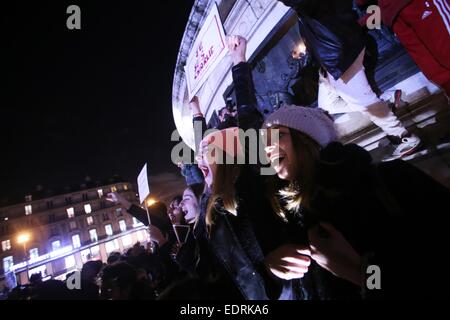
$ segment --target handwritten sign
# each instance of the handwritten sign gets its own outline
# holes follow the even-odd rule
[[[210,13],[202,27],[196,39],[186,63],[185,69],[189,96],[189,102],[200,89],[218,64],[227,53],[226,40],[222,22],[221,24],[219,13],[216,5],[214,5]]]
[[[137,179],[138,187],[138,191],[141,204],[142,203],[143,203],[150,193],[147,171],[147,164],[145,164],[145,165],[141,171]]]

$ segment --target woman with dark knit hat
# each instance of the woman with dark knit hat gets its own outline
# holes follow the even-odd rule
[[[447,189],[413,166],[401,160],[378,164],[373,163],[370,154],[355,144],[344,145],[336,141],[337,136],[331,119],[321,109],[292,106],[285,106],[276,111],[267,118],[264,125],[272,135],[272,130],[278,129],[279,141],[268,141],[265,151],[279,179],[286,183],[273,194],[273,207],[285,221],[303,234],[311,249],[311,258],[331,275],[347,281],[349,291],[336,291],[350,293],[362,290],[367,296],[381,298],[430,297],[439,296],[446,287],[442,282],[446,282],[444,266],[425,257],[440,257],[445,250],[442,237],[445,233],[445,225],[439,222],[441,216],[448,212],[450,195]],[[318,282],[314,272],[308,272],[302,280],[304,287]],[[368,274],[368,265],[375,265],[381,273],[376,275]],[[271,263],[276,266],[276,259]]]

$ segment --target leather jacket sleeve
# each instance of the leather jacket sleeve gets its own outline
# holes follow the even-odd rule
[[[257,102],[256,101],[255,91],[253,83],[250,64],[242,62],[232,68],[233,81],[235,89],[237,106],[238,106],[238,124],[240,129],[245,130],[252,128],[253,129],[257,129],[261,128],[263,122],[263,118],[256,106]]]

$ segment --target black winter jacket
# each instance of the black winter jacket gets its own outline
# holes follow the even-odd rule
[[[439,258],[446,252],[445,237],[447,230],[446,215],[450,210],[450,191],[410,164],[400,160],[378,164],[374,164],[369,153],[355,144],[345,145],[338,143],[332,143],[322,150],[318,181],[319,189],[312,201],[311,210],[301,210],[297,215],[298,220],[293,224],[304,226],[299,230],[304,230],[319,222],[328,222],[340,231],[358,253],[363,256],[371,256],[369,263],[381,267],[381,290],[363,290],[368,298],[404,298],[443,297],[449,281],[446,276],[446,266]],[[352,297],[351,287],[333,283],[324,293],[334,291],[333,295],[344,297]],[[305,281],[310,280],[311,275],[306,274]]]
[[[265,255],[287,242],[282,221],[275,216],[265,196],[265,186],[263,178],[259,174],[259,167],[246,165],[242,167],[240,176],[235,185],[238,199],[237,217],[224,210],[220,203],[215,203],[216,218],[209,234],[206,232],[205,219],[209,197],[208,193],[204,194],[201,201],[201,214],[194,233],[200,248],[200,261],[197,266],[198,274],[210,274],[209,266],[213,266],[213,272],[222,271],[222,278],[227,278],[234,283],[244,299],[253,300],[282,299],[296,299],[298,290],[294,290],[295,281],[283,281],[270,275],[265,269],[264,260]],[[233,78],[238,108],[238,121],[240,130],[259,129],[263,121],[262,116],[256,108],[256,101],[251,74],[251,66],[247,63],[241,63],[233,68]]]
[[[364,31],[358,23],[356,14],[352,8],[352,0],[279,0],[296,11],[298,16],[300,33],[306,46],[308,51],[320,65],[330,73],[335,80],[339,79],[354,62],[365,46]]]
[[[201,249],[200,262],[197,266],[197,273],[204,276],[214,274],[223,284],[232,282],[245,300],[266,300],[271,299],[292,300],[299,299],[297,281],[284,281],[270,275],[265,269],[264,258],[266,254],[286,242],[282,240],[284,238],[281,220],[278,219],[262,205],[263,201],[248,202],[243,199],[239,200],[238,214],[235,216],[225,211],[220,203],[216,203],[216,218],[208,236],[204,223],[207,204],[209,195],[205,195],[202,202],[201,213],[201,220],[202,224],[198,223],[196,227],[195,233]],[[252,180],[245,180],[255,182],[259,179],[255,175]],[[251,190],[254,191],[260,190],[260,186]],[[249,217],[248,212],[254,215]],[[257,206],[261,210],[255,210]],[[242,184],[242,180],[237,183]]]

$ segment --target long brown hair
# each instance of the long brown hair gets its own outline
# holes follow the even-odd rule
[[[186,189],[188,189],[193,193],[196,198],[198,202],[199,203],[205,187],[203,183],[195,183],[197,184],[192,184],[187,187]]]
[[[235,184],[241,172],[241,166],[237,164],[216,164],[214,172],[214,180],[212,185],[211,196],[209,200],[207,208],[206,223],[209,229],[214,223],[217,205],[221,205],[226,211],[234,215],[237,215],[237,204]]]
[[[310,209],[311,201],[316,191],[317,185],[317,169],[320,159],[319,151],[320,147],[317,142],[295,129],[289,128],[292,143],[295,154],[295,159],[291,159],[297,164],[297,177],[286,185],[277,190],[276,186],[281,184],[271,180],[269,187],[270,198],[272,206],[276,213],[281,217],[286,220],[286,211],[294,213],[298,212],[301,206]]]

